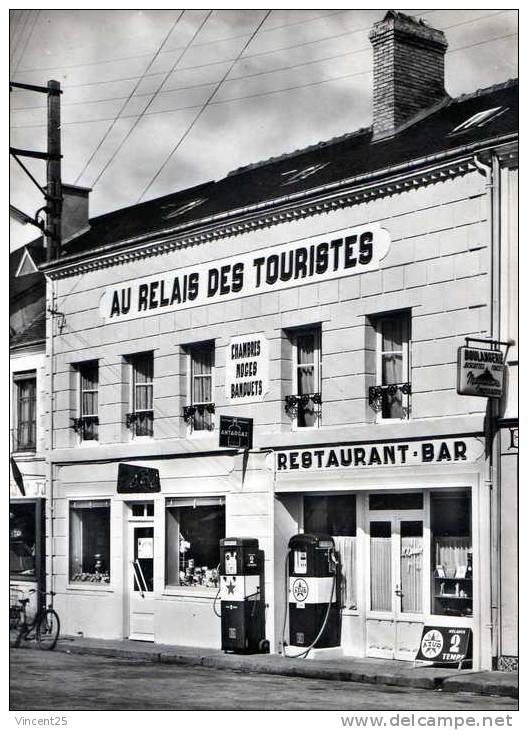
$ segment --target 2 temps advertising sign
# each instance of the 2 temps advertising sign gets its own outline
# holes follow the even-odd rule
[[[230,257],[145,277],[141,277],[108,287],[100,300],[100,314],[106,322],[124,321],[166,312],[174,312],[211,303],[216,303],[258,294],[281,290],[310,283],[316,283],[375,270],[388,252],[391,240],[387,230],[376,223],[333,232],[328,236],[287,242],[271,247],[253,250]]]
[[[464,346],[458,348],[457,369],[457,393],[463,395],[498,398],[502,398],[505,365],[504,360],[504,354],[501,350],[476,348],[474,347]]]

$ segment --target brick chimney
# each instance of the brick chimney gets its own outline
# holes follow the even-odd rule
[[[373,48],[374,62],[373,106],[373,139],[392,135],[398,127],[418,113],[427,109],[447,97],[444,85],[444,56],[448,45],[444,33],[429,26],[423,21],[391,9],[380,22],[375,23],[369,35]]]
[[[62,183],[63,204],[62,208],[61,231],[62,244],[66,244],[78,235],[88,230],[90,226],[89,221],[89,194],[92,189],[83,187]]]

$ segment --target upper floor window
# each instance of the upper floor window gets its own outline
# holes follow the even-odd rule
[[[98,439],[98,398],[99,376],[99,368],[98,361],[90,361],[78,365],[79,381],[79,399],[78,418],[74,420],[74,427],[79,434],[82,441],[93,441]]]
[[[127,414],[127,425],[136,437],[144,436],[153,437],[153,375],[154,363],[152,351],[135,355],[129,358],[131,370],[131,412]]]
[[[184,410],[184,417],[190,424],[193,431],[210,431],[214,429],[214,419],[215,405],[213,401],[215,351],[213,342],[206,342],[191,346],[189,350],[189,404]]]
[[[15,406],[14,451],[20,451],[24,450],[33,451],[36,449],[36,373],[32,371],[14,375],[15,397]]]
[[[375,321],[376,333],[376,386],[369,388],[369,400],[381,419],[403,419],[409,417],[410,409],[410,395],[411,391],[410,376],[409,348],[410,336],[410,313],[405,311],[379,316]]]
[[[321,372],[322,368],[321,355],[321,331],[320,327],[298,329],[291,334],[293,349],[293,370],[292,379],[293,391],[292,395],[286,397],[286,408],[293,415],[296,426],[301,428],[308,427],[319,427],[321,417]]]

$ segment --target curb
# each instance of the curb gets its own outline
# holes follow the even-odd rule
[[[220,670],[226,670],[332,681],[341,681],[442,691],[451,693],[468,692],[483,695],[518,698],[518,687],[505,677],[503,681],[487,678],[480,679],[470,673],[456,676],[447,676],[439,674],[413,675],[409,672],[402,674],[394,674],[379,672],[369,672],[359,669],[319,665],[315,663],[301,663],[282,658],[277,661],[249,660],[242,655],[201,655],[160,651],[145,651],[116,648],[77,646],[73,644],[57,645],[55,651],[79,655],[89,655],[171,665],[198,666]]]

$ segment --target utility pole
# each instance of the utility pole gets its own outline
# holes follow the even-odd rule
[[[61,235],[62,196],[61,173],[60,88],[60,82],[51,79],[47,85],[49,91],[47,101],[48,110],[47,171],[47,180],[46,189],[48,197],[46,209],[46,238],[47,260],[49,261],[54,258],[56,252],[60,251]]]
[[[36,214],[34,218],[12,207],[16,219],[24,223],[30,223],[40,229],[43,234],[47,261],[51,261],[60,250],[61,240],[62,195],[61,172],[61,135],[60,102],[61,89],[59,81],[49,80],[46,87],[15,82],[10,82],[10,89],[17,88],[47,94],[48,123],[47,128],[47,152],[41,152],[14,148],[10,147],[10,153],[39,190],[43,193],[46,203]],[[42,187],[20,159],[20,156],[45,160],[47,164],[46,171],[46,187]],[[37,217],[43,210],[46,214],[45,226]]]

